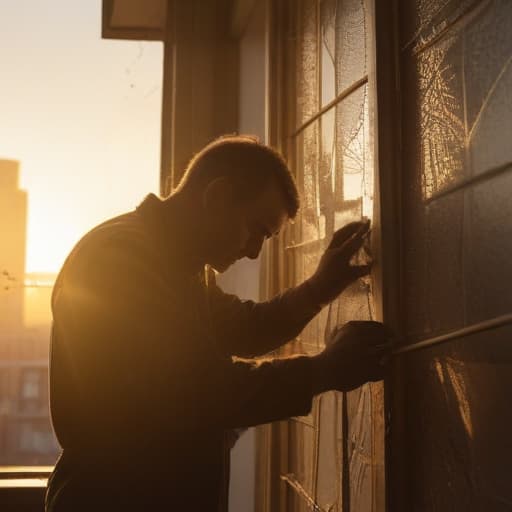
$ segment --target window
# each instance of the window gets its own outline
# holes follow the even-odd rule
[[[50,0],[43,5],[0,4],[0,48],[3,78],[0,82],[0,109],[4,121],[0,127],[0,138],[3,142],[0,163],[0,466],[54,465],[60,451],[53,434],[48,405],[48,358],[51,322],[50,299],[55,274],[78,239],[94,226],[109,218],[133,209],[149,192],[158,190],[162,93],[162,42],[108,41],[101,38],[102,2],[83,3],[79,6]],[[148,12],[141,3],[141,15]]]
[[[407,492],[404,510],[498,510],[511,506],[510,459],[512,448],[510,437],[511,340],[512,328],[511,260],[512,220],[512,152],[510,143],[512,130],[512,4],[509,0],[481,1],[399,1],[399,59],[403,110],[401,114],[403,141],[402,162],[403,246],[403,316],[405,347],[395,384],[406,392],[400,415],[392,415],[391,429],[407,432],[405,438],[393,441],[394,450],[402,453],[401,469],[388,476]]]
[[[302,199],[302,207],[293,228],[288,230],[284,249],[287,265],[292,274],[291,284],[300,283],[313,272],[334,231],[349,222],[366,217],[374,219],[374,176],[373,119],[374,101],[372,77],[373,55],[373,16],[370,2],[362,0],[303,0],[295,10],[293,65],[291,81],[296,97],[296,106],[288,136],[291,141],[289,158],[292,162]],[[280,476],[288,487],[287,511],[306,510],[316,506],[320,510],[384,510],[384,491],[383,386],[371,384],[349,393],[328,393],[316,398],[310,416],[290,420],[288,432],[288,459]],[[351,319],[372,319],[376,317],[372,278],[358,280],[341,297],[309,324],[289,350],[293,353],[316,353],[322,349],[333,329]]]
[[[46,412],[48,408],[48,368],[22,368],[20,377],[21,385],[19,400],[19,411],[26,413],[35,413]]]
[[[18,424],[19,434],[19,451],[24,454],[43,456],[48,455],[53,456],[59,448],[51,430],[48,429],[46,422],[30,421],[24,420]]]

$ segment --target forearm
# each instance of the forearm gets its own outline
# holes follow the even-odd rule
[[[269,301],[257,303],[249,301],[241,301],[236,297],[219,292],[216,299],[216,310],[214,316],[216,320],[216,330],[219,343],[225,350],[227,354],[243,357],[255,357],[276,349],[297,336],[314,316],[319,313],[321,308],[317,303],[308,282],[306,282],[275,297]]]
[[[312,377],[311,358],[303,356],[289,358],[275,359],[259,363],[235,362],[221,370],[223,376],[214,382],[209,378],[208,386],[204,387],[210,399],[202,401],[211,405],[211,409],[202,410],[201,413],[206,415],[199,422],[214,422],[225,428],[246,427],[286,419],[292,416],[306,415],[310,412],[312,401]]]
[[[282,339],[280,345],[285,342],[289,341],[299,335],[306,325],[320,312],[321,308],[315,297],[312,289],[307,280],[301,284],[284,292],[280,297],[280,309],[275,325],[279,327],[279,333]]]
[[[310,357],[311,377],[311,387],[313,396],[332,390],[334,387],[329,384],[326,373],[324,363],[322,365],[321,356],[318,355]]]

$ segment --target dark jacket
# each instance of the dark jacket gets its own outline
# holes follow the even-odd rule
[[[251,357],[263,354],[296,336],[318,311],[303,290],[291,290],[269,302],[256,304],[224,293],[202,273],[186,274],[186,252],[174,243],[180,220],[166,222],[160,199],[150,194],[135,211],[110,220],[89,232],[70,253],[58,277],[52,299],[53,321],[50,373],[50,398],[53,427],[63,451],[49,482],[46,507],[49,511],[108,510],[142,510],[158,503],[159,510],[196,510],[217,512],[223,484],[225,430],[254,425],[309,413],[312,397],[310,360],[304,357],[255,363],[232,356]]]

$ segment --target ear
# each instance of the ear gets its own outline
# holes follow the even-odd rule
[[[206,187],[203,192],[202,199],[204,213],[207,215],[218,215],[218,214],[226,211],[232,204],[234,200],[234,188],[228,177],[220,177],[211,181]]]

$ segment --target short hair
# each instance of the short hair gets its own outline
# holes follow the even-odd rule
[[[282,193],[287,213],[291,220],[295,217],[299,207],[299,196],[294,178],[283,157],[274,149],[261,143],[257,137],[246,135],[226,135],[213,140],[191,158],[178,187],[199,187],[204,186],[213,180],[220,177],[227,177],[233,182],[240,200],[255,198],[273,179]]]

